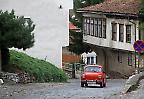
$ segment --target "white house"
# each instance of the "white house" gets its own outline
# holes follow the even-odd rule
[[[144,65],[139,63],[144,59],[140,59],[138,64],[137,61],[138,57],[135,53],[133,46],[134,42],[137,40],[141,39],[142,35],[144,35],[139,32],[139,10],[140,4],[139,0],[106,0],[102,3],[98,4],[79,9],[78,10],[77,12],[82,14],[83,18],[83,41],[89,44],[94,51],[96,52],[97,56],[97,64],[103,65],[107,73],[111,72],[112,71],[118,72],[124,75],[128,75],[132,73],[137,66],[137,64],[140,65]]]
[[[81,57],[84,63],[89,65],[90,64],[96,64],[97,62],[97,54],[93,51],[91,52],[85,53],[85,51],[82,55],[81,53]]]
[[[25,51],[25,52],[34,57],[36,57],[40,59],[44,59],[54,64],[59,67],[63,66],[62,65],[62,47],[64,46],[68,46],[69,44],[69,36],[68,23],[69,23],[68,19],[69,13],[68,15],[69,8],[72,8],[73,2],[73,0],[1,0],[0,3],[0,10],[1,8],[4,12],[5,10],[12,11],[10,10],[14,9],[15,13],[20,16],[24,16],[27,18],[31,18],[34,22],[36,26],[34,33],[35,33],[35,43],[33,47]],[[61,9],[60,7],[61,5]]]

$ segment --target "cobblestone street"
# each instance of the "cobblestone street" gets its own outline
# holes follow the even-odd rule
[[[78,79],[71,79],[73,80],[69,80],[68,83],[36,83],[26,84],[22,85],[22,84],[15,85],[11,85],[5,84],[0,86],[1,87],[0,94],[0,99],[105,99],[111,99],[108,97],[118,94],[120,94],[120,92],[122,89],[126,80],[120,79],[114,79],[110,80],[110,78],[107,82],[107,87],[105,88],[100,88],[98,84],[98,86],[90,86],[86,88],[87,87],[81,88],[80,85],[80,80]]]

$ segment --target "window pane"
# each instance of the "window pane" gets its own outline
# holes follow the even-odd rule
[[[94,21],[91,17],[90,28],[90,35],[93,36],[94,36]]]
[[[90,20],[91,19],[87,18],[87,27],[86,31],[87,29],[87,34],[90,35]]]
[[[118,53],[118,62],[121,63],[122,63],[122,56],[119,50]]]
[[[106,38],[106,21],[107,20],[103,19],[103,38]]]
[[[87,57],[87,64],[90,64],[90,57]]]
[[[94,33],[97,38],[98,36],[98,20],[96,18],[94,21]]]
[[[123,24],[119,24],[119,41],[121,42],[125,41],[123,40],[124,38],[124,25]]]
[[[132,53],[129,52],[128,55],[128,65],[131,66],[132,66]]]
[[[87,21],[84,17],[83,24],[84,22],[83,29],[83,33],[86,34],[87,28],[87,24],[86,23]]]
[[[102,68],[101,68],[97,66],[89,66],[85,68],[85,71],[88,72],[102,72]]]
[[[102,36],[102,20],[100,18],[98,21],[98,32],[100,39]]]
[[[116,23],[112,23],[112,40],[116,41],[117,39],[117,24]]]
[[[94,57],[91,57],[91,64],[94,64]]]
[[[126,25],[126,41],[127,43],[131,43],[131,25]]]

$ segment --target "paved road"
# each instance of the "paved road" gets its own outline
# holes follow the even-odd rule
[[[70,80],[69,83],[60,84],[56,85],[52,85],[47,87],[47,85],[42,86],[44,87],[34,88],[28,89],[29,91],[29,93],[24,94],[20,96],[21,95],[13,95],[7,99],[109,99],[110,96],[117,94],[119,94],[119,93],[123,87],[126,80],[120,79],[118,79],[108,80],[107,87],[105,88],[100,88],[98,84],[98,86],[92,86],[85,88],[86,87],[82,88],[80,86],[80,81],[77,79],[73,79],[75,80]]]

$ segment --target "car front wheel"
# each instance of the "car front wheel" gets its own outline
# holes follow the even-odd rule
[[[84,87],[84,83],[82,81],[81,83],[81,87]]]
[[[104,79],[103,83],[103,87],[106,87],[106,79]]]
[[[103,82],[101,82],[100,85],[101,88],[105,87],[104,86]]]

